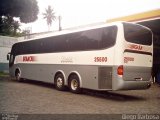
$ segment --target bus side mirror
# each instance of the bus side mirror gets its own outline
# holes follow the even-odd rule
[[[8,53],[7,56],[7,60],[11,59],[10,58],[10,53]]]

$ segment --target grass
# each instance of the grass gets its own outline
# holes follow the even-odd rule
[[[9,75],[9,73],[1,72],[0,73],[0,77],[10,76]]]

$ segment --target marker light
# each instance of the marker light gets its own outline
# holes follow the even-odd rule
[[[119,65],[121,66],[118,66],[117,71],[118,76],[119,75],[123,75],[123,65]]]

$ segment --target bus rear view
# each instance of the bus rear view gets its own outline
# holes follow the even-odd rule
[[[119,65],[116,70],[117,70],[118,79],[116,78],[114,82],[113,80],[113,89],[117,90],[124,89],[122,90],[127,89],[127,90],[132,89],[146,89],[150,87],[151,83],[151,75],[152,67],[153,51],[152,36],[152,32],[147,28],[143,26],[138,25],[129,23],[123,23],[123,37],[120,44],[122,45],[122,48],[119,48],[123,57],[123,60],[120,62],[115,59],[115,63],[119,64]]]

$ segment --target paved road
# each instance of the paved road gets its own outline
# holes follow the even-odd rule
[[[46,83],[28,81],[20,83],[17,82],[8,78],[4,78],[0,77],[0,113],[19,113],[28,114],[32,113],[33,114],[125,114],[160,114],[160,87],[155,84],[150,89],[146,90],[123,91],[119,92],[120,91],[114,92],[99,92],[84,90],[84,93],[79,95],[70,93],[69,91],[63,92],[55,90],[51,84],[44,84]]]

